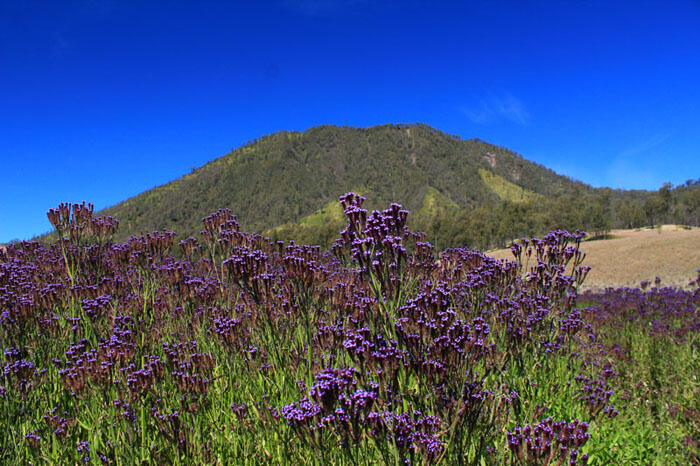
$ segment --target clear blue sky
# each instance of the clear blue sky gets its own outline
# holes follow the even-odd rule
[[[490,2],[297,0],[234,2],[163,2],[79,0],[47,1],[0,1],[0,160],[3,176],[0,185],[0,242],[26,238],[51,229],[44,212],[62,201],[90,201],[101,209],[182,175],[252,139],[281,129],[302,130],[320,124],[366,126],[391,122],[422,122],[465,138],[477,137],[508,148],[559,172],[596,186],[657,189],[665,180],[677,184],[700,175],[700,1],[538,1]]]

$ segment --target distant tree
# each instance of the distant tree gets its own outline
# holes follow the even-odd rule
[[[621,223],[624,228],[630,229],[634,228],[635,207],[630,200],[626,199],[621,202],[618,208],[618,216]]]
[[[689,226],[700,226],[700,179],[696,181],[690,180],[686,181],[685,185],[678,186],[675,190],[675,201],[674,212],[677,222]]]
[[[643,226],[645,221],[645,215],[644,210],[642,206],[636,204],[633,208],[633,213],[632,228],[639,228]]]
[[[593,232],[594,236],[599,237],[606,237],[611,229],[611,223],[609,215],[601,202],[596,202],[589,206],[586,211],[586,224],[585,228]]]
[[[602,194],[597,197],[589,208],[590,220],[590,227],[596,236],[608,237],[607,236],[611,229],[610,202],[611,204],[611,191],[609,188],[605,188]]]
[[[653,229],[658,223],[662,221],[661,217],[664,211],[664,202],[662,198],[657,193],[649,195],[645,201],[643,207],[646,216],[647,224]]]
[[[544,225],[545,229],[550,230],[559,228],[572,231],[578,228],[584,228],[585,208],[582,194],[577,189],[577,192],[555,198],[547,203],[545,210],[548,212],[546,225]]]
[[[668,216],[671,211],[672,207],[672,194],[673,184],[669,182],[665,182],[662,186],[658,191],[658,195],[660,200],[659,213],[660,218],[658,223],[661,223],[668,219]]]

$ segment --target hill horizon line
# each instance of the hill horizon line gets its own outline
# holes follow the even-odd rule
[[[597,203],[596,217],[608,213],[612,228],[633,224],[631,216],[636,216],[639,224],[644,201],[655,191],[594,186],[555,171],[508,148],[490,143],[478,137],[466,138],[440,130],[425,123],[389,123],[364,127],[330,124],[315,125],[302,131],[284,129],[254,138],[179,177],[144,191],[96,212],[100,215],[111,215],[122,221],[118,238],[166,228],[185,236],[199,231],[201,218],[220,208],[230,208],[238,217],[243,229],[265,234],[304,238],[325,243],[342,221],[337,197],[348,191],[358,192],[368,198],[367,208],[382,208],[392,202],[398,202],[410,211],[416,227],[428,229],[450,216],[479,209],[496,210],[504,208],[551,210],[551,202],[570,201],[558,207],[563,217],[571,213],[566,210],[580,210],[575,219],[563,220],[552,218],[538,222],[539,227],[523,226],[515,230],[533,234],[546,227],[584,226],[583,210]],[[636,210],[622,219],[621,209]]]

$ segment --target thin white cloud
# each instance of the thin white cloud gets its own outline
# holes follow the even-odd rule
[[[659,147],[670,138],[670,134],[656,134],[645,140],[629,145],[613,157],[605,172],[607,183],[610,187],[630,189],[656,189],[663,181],[658,170],[661,158],[657,151],[651,150]]]
[[[661,144],[670,138],[670,134],[657,134],[639,143],[629,146],[620,152],[619,155],[621,157],[633,157],[641,154]]]
[[[485,99],[480,100],[479,104],[473,107],[462,108],[462,112],[474,123],[479,124],[488,124],[500,121],[505,120],[524,126],[528,124],[530,119],[530,115],[522,101],[508,93],[500,95],[493,95]]]

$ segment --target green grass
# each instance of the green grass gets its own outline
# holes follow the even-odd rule
[[[546,198],[539,194],[512,183],[488,170],[480,168],[479,175],[488,188],[498,195],[501,200],[518,203],[525,203],[541,201]]]
[[[352,464],[332,436],[320,437],[314,444],[304,444],[285,424],[269,416],[268,406],[283,406],[300,398],[299,380],[310,387],[314,368],[302,362],[293,369],[294,352],[307,340],[301,318],[287,336],[275,334],[272,329],[255,332],[252,342],[269,355],[270,369],[261,370],[260,361],[247,361],[208,335],[205,318],[186,308],[182,315],[169,321],[165,333],[174,335],[194,332],[199,352],[212,354],[218,362],[212,375],[216,380],[205,397],[182,401],[182,393],[171,378],[163,378],[132,404],[135,421],[124,419],[111,401],[124,396],[123,387],[103,391],[96,388],[74,398],[64,391],[57,369],[50,366],[40,387],[21,400],[0,398],[0,411],[13,420],[6,424],[1,462],[12,464],[17,457],[38,463],[78,463],[81,459],[76,450],[77,441],[89,441],[93,452],[108,454],[112,450],[119,453],[117,464],[153,463],[190,464],[195,457],[198,463],[258,464],[282,462],[286,464]],[[622,413],[612,422],[592,423],[593,437],[582,452],[591,454],[589,464],[687,464],[687,455],[682,446],[685,436],[696,435],[698,426],[670,413],[674,406],[698,409],[698,378],[700,371],[700,355],[697,336],[681,344],[655,339],[642,328],[630,325],[619,336],[602,335],[612,342],[631,341],[631,362],[617,366],[620,376],[613,401]],[[506,373],[486,382],[493,388],[504,384],[517,391],[525,402],[512,415],[509,428],[550,416],[559,419],[586,418],[586,413],[579,404],[569,402],[576,397],[576,386],[566,384],[581,369],[580,361],[525,352],[524,373],[513,364]],[[42,418],[47,409],[56,408],[76,421],[65,442],[57,440],[45,427],[41,432],[42,438],[53,439],[38,452],[27,447],[23,436],[45,424]],[[180,412],[187,447],[179,451],[170,440],[176,434],[171,425],[155,422],[151,410],[155,406],[162,413]],[[42,354],[64,354],[71,338],[47,340],[32,349],[29,359],[42,360]],[[370,443],[356,446],[354,453],[358,464],[377,464],[386,460]],[[75,334],[62,319],[60,333],[93,341],[104,336],[98,326],[87,323]],[[161,343],[153,338],[139,341],[137,354],[165,357]],[[246,418],[239,418],[231,409],[231,404],[247,404],[250,412]],[[501,451],[507,448],[503,437],[494,432],[494,447]],[[197,404],[196,412],[188,412],[188,403]],[[336,361],[339,366],[352,362],[348,359]],[[476,452],[476,443],[464,447]]]
[[[597,431],[591,443],[600,445],[590,459],[599,464],[647,464],[651,465],[686,464],[697,464],[700,459],[700,370],[700,334],[692,330],[683,338],[674,337],[671,333],[652,333],[652,317],[625,323],[623,317],[618,320],[619,324],[597,326],[598,340],[603,346],[611,351],[610,362],[619,375],[611,380],[615,393],[615,403],[621,414],[611,423]],[[672,329],[680,327],[683,323],[679,320],[669,323]],[[644,312],[651,313],[654,308],[646,308]]]
[[[424,218],[431,219],[439,213],[442,212],[455,212],[459,209],[459,205],[447,197],[442,194],[436,189],[428,185],[419,211],[417,215],[420,218]]]

